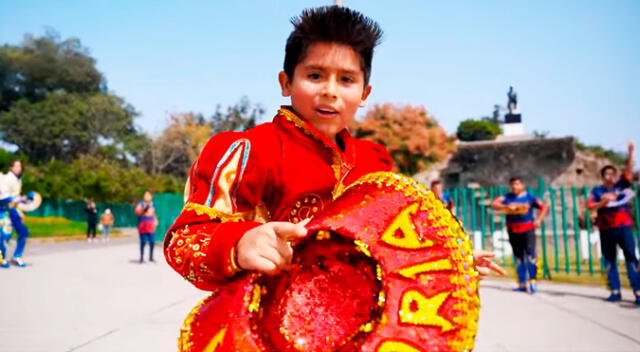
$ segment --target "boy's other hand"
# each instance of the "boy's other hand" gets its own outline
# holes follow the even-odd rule
[[[491,258],[493,258],[495,254],[494,253],[482,250],[476,250],[474,253],[474,257],[475,265],[476,269],[480,275],[480,280],[490,275],[491,271],[493,271],[500,275],[505,275],[506,271],[498,264],[492,261]]]
[[[601,198],[603,202],[608,203],[608,202],[613,201],[617,199],[617,195],[613,193],[606,193],[602,195]]]
[[[246,232],[241,238],[236,245],[237,255],[237,263],[240,268],[246,270],[251,270],[272,275],[278,274],[281,270],[286,270],[290,265],[293,252],[291,247],[290,242],[303,238],[307,235],[307,229],[304,227],[307,222],[302,222],[297,224],[286,222],[269,222],[254,228]]]

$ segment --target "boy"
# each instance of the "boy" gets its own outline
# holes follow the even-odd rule
[[[383,33],[376,23],[357,12],[343,7],[333,6],[306,10],[293,21],[294,29],[286,42],[284,68],[278,77],[282,94],[291,98],[291,106],[282,106],[273,121],[255,127],[245,132],[227,132],[216,135],[209,140],[191,169],[185,196],[187,201],[182,212],[168,232],[164,244],[166,261],[186,279],[201,289],[214,290],[227,283],[240,271],[254,271],[274,275],[288,268],[292,255],[290,242],[306,237],[305,221],[329,204],[342,189],[367,173],[391,170],[392,160],[382,145],[353,138],[346,128],[354,121],[356,110],[364,105],[371,90],[369,82],[373,52]],[[478,260],[488,267],[493,267],[488,254]]]
[[[591,210],[597,209],[596,223],[600,233],[601,249],[607,273],[608,283],[611,293],[606,301],[615,302],[621,300],[619,273],[616,264],[617,245],[621,247],[624,253],[630,285],[634,291],[636,305],[640,305],[640,265],[635,253],[635,241],[632,228],[633,224],[629,210],[628,203],[635,194],[630,188],[632,179],[634,144],[629,141],[628,148],[629,156],[623,173],[619,179],[617,170],[614,166],[608,165],[602,168],[600,172],[603,184],[593,188],[587,202],[587,207]]]
[[[260,125],[243,133],[229,132],[218,134],[210,139],[191,169],[188,188],[188,200],[181,214],[169,231],[165,240],[165,252],[168,263],[197,287],[211,290],[231,279],[238,271],[251,270],[274,275],[289,265],[292,254],[288,241],[302,238],[307,234],[302,222],[331,202],[340,189],[366,173],[391,169],[391,159],[383,147],[372,142],[354,139],[347,130],[358,108],[364,105],[371,90],[369,80],[373,50],[380,40],[382,32],[376,23],[356,12],[342,7],[324,7],[304,11],[300,17],[293,20],[295,28],[287,40],[283,70],[278,77],[283,96],[291,96],[291,105],[280,109],[272,122]]]
[[[506,214],[506,220],[509,240],[516,258],[516,265],[517,277],[519,285],[514,291],[527,292],[527,288],[531,294],[537,292],[536,279],[537,274],[536,257],[536,241],[535,228],[539,227],[547,212],[547,208],[540,199],[530,194],[526,191],[524,181],[519,177],[511,177],[510,182],[511,192],[497,198],[493,201],[492,206],[495,210],[502,211]],[[539,213],[538,218],[534,217],[534,208],[539,208]],[[527,287],[527,273],[529,278]]]

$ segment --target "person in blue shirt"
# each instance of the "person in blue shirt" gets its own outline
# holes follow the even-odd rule
[[[503,212],[506,216],[506,223],[510,242],[516,261],[516,269],[519,286],[515,290],[517,291],[535,293],[537,290],[536,280],[537,274],[536,238],[535,229],[539,227],[546,214],[548,209],[544,203],[538,198],[528,193],[524,182],[521,177],[511,177],[510,182],[511,192],[508,193],[495,199],[492,204],[493,209]],[[538,209],[539,213],[536,218],[534,214],[534,209]]]
[[[629,155],[625,168],[619,178],[618,171],[613,165],[607,165],[601,169],[602,184],[592,189],[587,205],[588,209],[597,211],[596,223],[600,234],[601,250],[604,261],[608,284],[611,292],[606,301],[615,302],[621,300],[620,282],[618,270],[616,265],[617,247],[621,248],[625,257],[629,282],[635,294],[635,304],[640,306],[640,265],[636,253],[636,245],[632,227],[633,223],[628,204],[634,195],[631,186],[633,167],[634,144],[629,141],[628,148]]]
[[[448,190],[444,190],[442,182],[439,180],[435,180],[431,182],[431,190],[436,196],[439,199],[445,204],[446,208],[450,210],[453,213],[455,213],[454,203],[452,198]]]

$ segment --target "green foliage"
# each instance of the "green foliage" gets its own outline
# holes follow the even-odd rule
[[[110,202],[131,203],[140,198],[145,189],[150,189],[155,192],[175,192],[179,193],[183,192],[184,181],[168,175],[151,176],[138,167],[126,167],[115,161],[88,155],[81,155],[70,163],[54,160],[41,166],[26,165],[23,183],[23,188],[26,192],[35,190],[48,199],[71,200],[91,199],[100,202]]]
[[[598,156],[602,157],[607,158],[614,164],[618,166],[622,166],[625,165],[627,157],[624,153],[619,152],[609,149],[604,148],[598,145],[587,145],[579,141],[576,141],[576,147],[580,150],[592,152]]]
[[[500,126],[488,121],[480,121],[471,119],[467,119],[460,123],[457,129],[457,136],[459,140],[466,141],[473,141],[492,140],[496,138],[501,132]]]
[[[0,49],[0,111],[7,111],[13,103],[21,99],[25,99],[29,102],[36,102],[42,100],[49,94],[57,90],[61,90],[72,93],[94,93],[107,91],[102,74],[95,68],[95,60],[89,56],[87,49],[83,47],[79,39],[75,38],[61,40],[56,32],[50,32],[42,37],[34,37],[26,34],[21,46],[3,45]]]
[[[24,99],[17,102],[7,111],[0,114],[0,130],[3,134],[3,139],[18,146],[20,151],[30,156],[32,161],[45,162],[55,159],[69,161],[82,153],[100,154],[124,161],[128,152],[135,156],[137,149],[130,148],[137,143],[143,143],[145,137],[139,133],[133,124],[134,111],[118,97],[101,93],[90,95],[75,93],[56,92],[49,95],[39,102],[31,103]]]

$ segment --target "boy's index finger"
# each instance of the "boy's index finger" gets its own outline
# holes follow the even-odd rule
[[[273,228],[277,236],[281,239],[286,241],[290,241],[298,239],[306,236],[307,232],[306,228],[300,224],[296,224],[288,222],[273,222]]]

